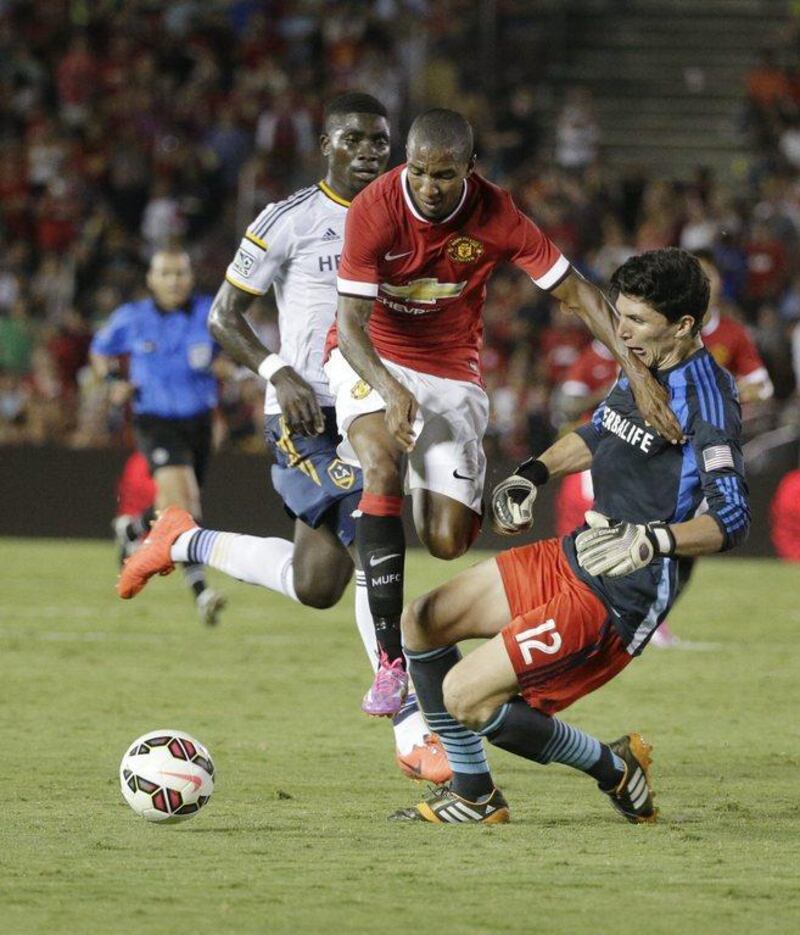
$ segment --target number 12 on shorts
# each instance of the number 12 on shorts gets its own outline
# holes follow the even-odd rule
[[[531,665],[533,661],[532,653],[536,650],[548,655],[556,654],[562,646],[562,639],[556,630],[556,622],[552,618],[535,627],[530,628],[515,635],[521,654],[526,665]],[[548,634],[549,643],[535,638],[543,634]]]

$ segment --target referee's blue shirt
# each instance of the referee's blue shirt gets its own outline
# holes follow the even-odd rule
[[[192,296],[185,308],[165,312],[160,310],[152,298],[125,304],[116,309],[104,326],[94,335],[91,351],[104,356],[130,355],[129,378],[135,387],[132,405],[135,414],[171,419],[188,418],[212,410],[217,404],[217,381],[210,368],[219,348],[209,334],[207,323],[212,297],[205,295]]]

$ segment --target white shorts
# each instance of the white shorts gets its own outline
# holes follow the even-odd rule
[[[481,514],[486,462],[482,441],[488,424],[489,400],[484,390],[475,384],[426,374],[386,360],[381,360],[394,377],[412,392],[420,406],[414,425],[416,440],[413,450],[407,455],[405,490],[423,489],[442,494],[464,504],[476,513]],[[350,425],[359,416],[385,409],[385,400],[355,373],[338,349],[334,349],[324,368],[335,400],[337,424],[344,438],[337,451],[342,460],[357,466],[358,461],[347,436]]]

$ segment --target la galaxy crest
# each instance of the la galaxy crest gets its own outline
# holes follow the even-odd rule
[[[356,477],[354,469],[337,458],[330,462],[327,468],[327,472],[332,482],[341,489],[345,490],[349,490],[353,487]]]
[[[464,264],[476,262],[484,253],[484,247],[481,242],[471,237],[464,235],[458,235],[447,241],[446,250],[448,257],[455,262]]]

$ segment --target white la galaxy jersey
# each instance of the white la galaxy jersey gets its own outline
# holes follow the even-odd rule
[[[349,205],[322,181],[314,185],[301,189],[285,200],[269,204],[247,229],[234,258],[226,271],[226,279],[234,286],[253,295],[263,295],[273,286],[279,315],[280,348],[278,352],[313,388],[321,406],[334,406],[334,401],[321,365],[327,332],[335,318],[337,302],[336,276],[342,248],[346,213]],[[265,414],[281,413],[272,385],[268,384],[265,402]]]

